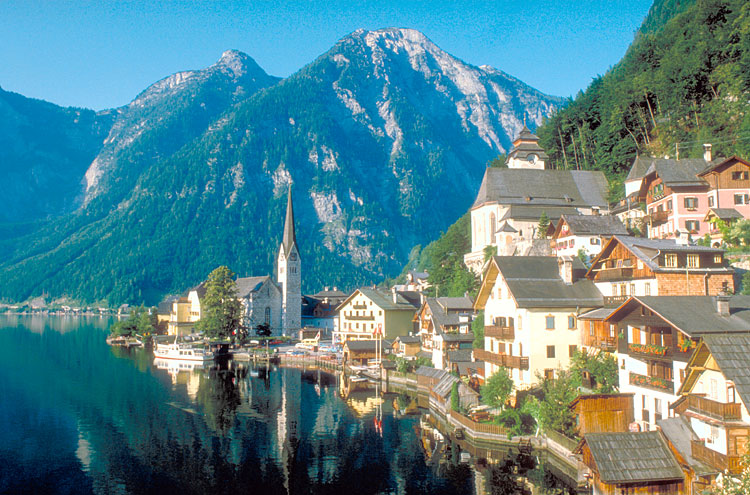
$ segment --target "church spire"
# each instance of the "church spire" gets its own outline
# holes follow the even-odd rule
[[[289,254],[293,246],[296,246],[296,238],[294,222],[294,217],[291,192],[291,185],[289,183],[287,208],[283,236],[282,245],[285,255]]]

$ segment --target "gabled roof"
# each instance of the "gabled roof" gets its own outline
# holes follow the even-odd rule
[[[439,379],[448,374],[445,370],[438,369],[433,367],[425,366],[420,366],[415,373],[420,376],[427,376],[427,377]]]
[[[709,164],[704,159],[685,159],[679,160],[654,158],[645,175],[646,179],[650,177],[658,176],[666,186],[673,187],[698,186],[706,186],[709,184],[705,180],[697,175],[704,171]],[[644,186],[648,181],[644,179]]]
[[[348,348],[350,352],[376,352],[378,346],[377,345],[379,341],[375,340],[349,340],[344,343],[344,346]],[[382,348],[386,347],[390,347],[388,343],[384,340],[380,341]]]
[[[337,309],[339,310],[356,296],[360,293],[370,300],[382,310],[397,311],[410,311],[414,312],[418,307],[418,300],[414,302],[414,298],[409,294],[409,298],[404,297],[402,293],[397,292],[395,303],[391,291],[386,290],[374,287],[362,287],[357,289],[340,304]]]
[[[647,157],[636,156],[636,157],[633,163],[625,180],[626,182],[631,181],[641,180],[646,174],[652,162],[653,158]]]
[[[195,291],[199,299],[202,299],[205,295],[207,290],[207,286],[206,281],[202,282],[196,286],[188,290],[184,295],[186,297],[188,296],[190,292]]]
[[[683,394],[690,391],[694,385],[700,372],[696,370],[696,366],[702,368],[710,355],[727,380],[731,380],[735,384],[735,388],[746,409],[750,410],[750,330],[748,333],[738,334],[708,334],[703,336],[703,340],[698,346],[686,368],[689,373],[678,393]]]
[[[239,298],[244,298],[260,289],[267,280],[273,282],[268,275],[263,276],[247,277],[238,278],[236,282],[237,286],[237,294]]]
[[[656,431],[643,432],[595,433],[586,434],[583,440],[573,453],[581,453],[584,444],[588,446],[592,456],[601,481],[610,484],[618,484],[641,483],[653,481],[674,481],[683,479],[683,473],[660,432]]]
[[[717,171],[727,166],[736,162],[740,162],[747,166],[750,166],[750,162],[747,161],[735,155],[725,159],[716,159],[709,163],[707,167],[701,172],[697,175],[703,176],[715,171]]]
[[[430,315],[436,334],[445,335],[447,328],[460,326],[462,324],[469,324],[469,322],[461,322],[461,313],[473,313],[473,303],[469,297],[442,297],[440,298],[426,298],[424,304]]]
[[[490,203],[496,203],[504,205],[548,205],[607,208],[608,183],[603,173],[599,171],[588,171],[487,168],[484,175],[478,195],[471,209]]]
[[[672,268],[659,266],[657,260],[659,254],[663,252],[676,253],[693,253],[698,254],[702,253],[721,254],[725,251],[721,249],[706,246],[677,244],[674,240],[660,239],[652,239],[630,236],[614,235],[609,239],[600,252],[592,261],[586,276],[591,278],[599,262],[606,260],[617,244],[622,245],[654,272],[685,272],[685,267]],[[699,268],[689,268],[691,272],[702,272],[706,271],[719,272],[733,272],[731,268],[726,267],[718,268]]]
[[[666,418],[661,420],[657,420],[657,424],[661,429],[665,437],[674,447],[677,451],[684,459],[687,464],[700,476],[715,474],[718,471],[695,459],[692,455],[692,441],[700,440],[690,426],[686,418],[681,416],[679,417]]]
[[[433,388],[434,393],[441,397],[448,397],[451,393],[451,391],[453,384],[459,382],[459,378],[456,377],[446,372],[438,382]]]
[[[394,343],[396,342],[400,342],[406,344],[420,344],[421,340],[419,336],[399,336],[394,339]]]
[[[452,363],[465,362],[472,362],[473,351],[469,349],[460,349],[458,350],[451,350],[447,351],[447,360]]]
[[[741,333],[750,334],[750,296],[734,295],[729,298],[730,316],[720,316],[717,310],[716,296],[632,296],[624,303],[609,317],[604,321],[613,322],[618,321],[631,311],[641,305],[651,311],[670,325],[691,337],[703,336],[705,338],[708,334]]]
[[[561,233],[562,226],[567,224],[569,235],[596,235],[601,236],[624,235],[628,235],[628,231],[624,225],[617,217],[608,215],[578,215],[564,214],[558,222],[552,237],[555,239],[559,237]]]
[[[545,256],[494,256],[486,269],[475,308],[482,309],[489,293],[496,281],[498,275],[502,275],[514,300],[519,308],[589,308],[603,306],[603,299],[601,293],[591,281],[581,277],[585,271],[585,265],[577,258],[573,258],[574,283],[567,285],[560,277],[557,257]]]
[[[710,208],[704,218],[704,221],[708,221],[710,219],[715,217],[725,221],[730,220],[740,220],[744,218],[742,214],[733,208]]]
[[[509,220],[524,221],[532,221],[537,222],[541,217],[543,213],[547,215],[551,222],[556,222],[563,214],[577,214],[578,210],[573,206],[527,205],[511,205],[500,219],[501,222]]]

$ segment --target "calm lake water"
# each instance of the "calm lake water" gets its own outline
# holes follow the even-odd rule
[[[514,464],[481,472],[459,461],[457,448],[436,463],[425,451],[419,414],[406,415],[395,412],[411,399],[373,389],[352,391],[341,377],[313,371],[279,368],[258,370],[229,363],[217,369],[187,371],[168,368],[143,349],[129,351],[105,345],[109,319],[89,318],[0,316],[0,493],[172,493],[343,494],[448,494],[521,493],[524,489]],[[533,472],[539,486],[553,486],[555,481],[538,468]],[[558,493],[557,489],[542,489],[535,493]]]

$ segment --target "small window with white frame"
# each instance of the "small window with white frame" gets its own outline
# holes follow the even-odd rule
[[[687,257],[687,267],[690,268],[698,268],[700,265],[700,258],[698,254],[688,254]]]

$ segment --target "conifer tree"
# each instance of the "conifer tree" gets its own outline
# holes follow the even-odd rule
[[[208,338],[228,338],[240,327],[241,304],[237,298],[237,287],[234,279],[235,275],[227,266],[220,266],[211,272],[206,282],[206,293],[201,302],[202,316],[196,325],[196,329],[204,332]]]

